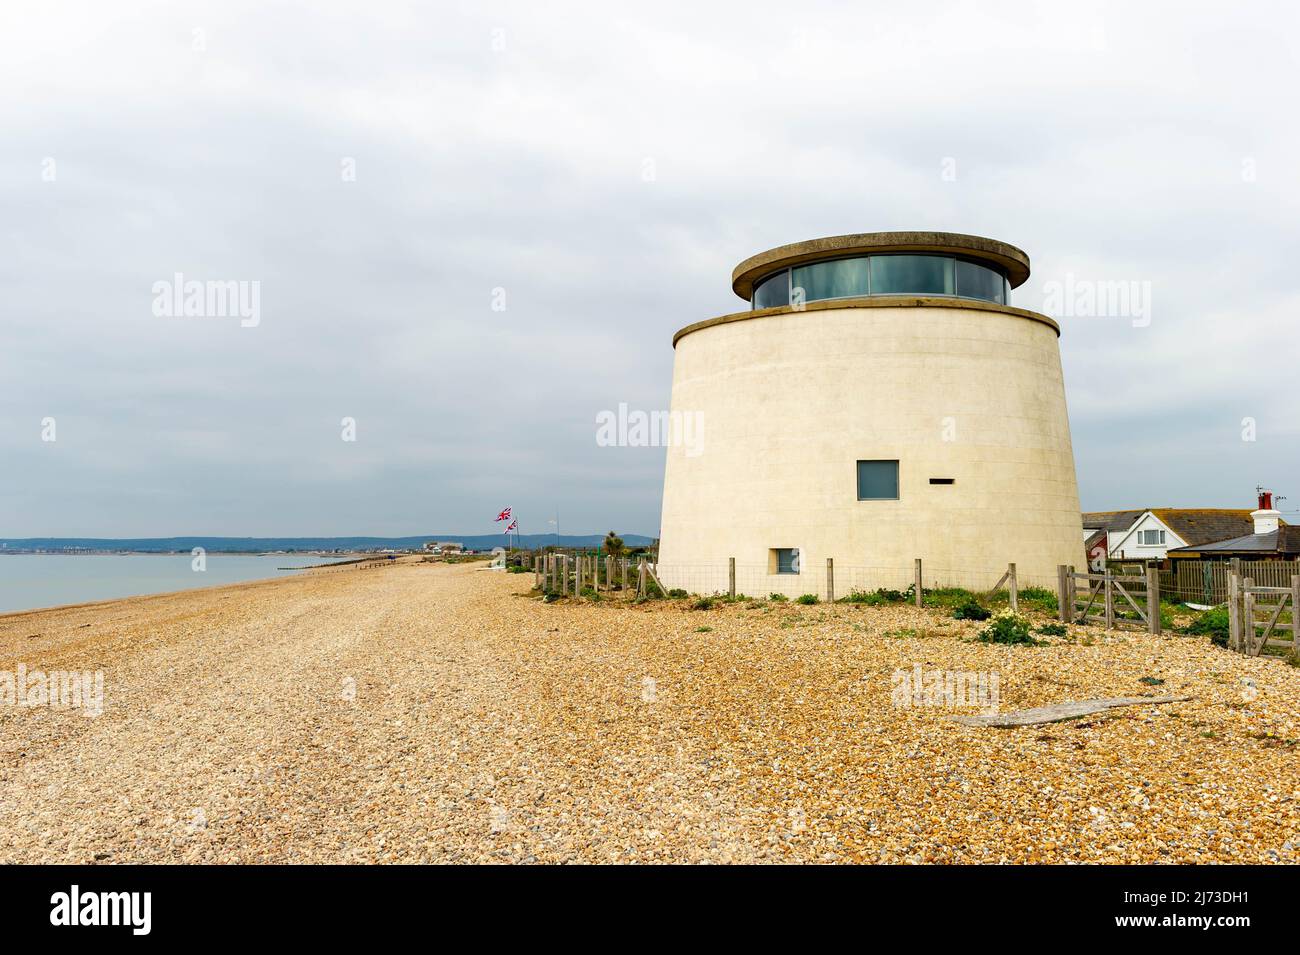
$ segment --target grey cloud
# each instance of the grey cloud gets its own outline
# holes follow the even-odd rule
[[[1101,3],[1054,11],[1035,4],[866,7],[754,4],[727,10],[673,3],[616,11],[604,4],[575,5],[562,16],[534,4],[429,8],[382,4],[271,8],[241,4],[154,8],[133,18],[87,3],[12,12],[0,43],[5,143],[0,158],[0,278],[4,279],[0,491],[5,536],[481,532],[505,503],[538,531],[558,506],[566,530],[657,533],[662,450],[596,447],[594,417],[602,408],[667,406],[674,329],[743,306],[728,288],[731,266],[757,250],[816,235],[917,227],[990,234],[1029,250],[1036,272],[1014,301],[1038,309],[1043,281],[1060,275],[1153,282],[1153,324],[1063,319],[1062,350],[1085,508],[1161,503],[1241,507],[1256,482],[1284,485],[1300,463],[1294,432],[1294,225],[1300,183],[1288,172],[1298,136],[1286,119],[1296,60],[1294,13],[1284,4],[1255,4],[1231,14]],[[180,270],[189,278],[261,281],[263,322],[250,330],[229,319],[158,319],[150,313],[150,286]],[[1249,413],[1260,419],[1258,442],[1241,443],[1235,423]],[[38,440],[45,415],[59,419],[56,445]],[[341,417],[357,418],[358,442],[339,440]],[[341,181],[343,157],[356,159],[356,182]],[[56,159],[57,181],[41,181],[43,158]],[[940,178],[943,158],[957,160],[956,181]],[[491,310],[496,287],[506,289],[507,310]]]

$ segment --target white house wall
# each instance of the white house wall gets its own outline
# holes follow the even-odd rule
[[[1186,542],[1153,514],[1147,511],[1126,531],[1108,533],[1108,551],[1111,558],[1131,560],[1164,560],[1168,549],[1186,546]],[[1162,545],[1149,545],[1141,543],[1144,530],[1164,530],[1166,542]]]

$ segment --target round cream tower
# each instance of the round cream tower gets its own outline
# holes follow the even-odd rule
[[[992,587],[1014,561],[1020,585],[1054,586],[1058,564],[1084,564],[1081,519],[1055,321],[1009,304],[1009,290],[1029,278],[1029,258],[1014,246],[979,237],[944,233],[874,233],[813,240],[775,249],[743,261],[733,273],[733,288],[752,308],[690,325],[676,333],[671,419],[676,427],[667,455],[658,572],[665,587],[704,593],[728,590],[730,557],[735,559],[737,592],[827,595],[827,558],[833,559],[835,596],[881,587],[906,589],[921,558],[924,586]]]

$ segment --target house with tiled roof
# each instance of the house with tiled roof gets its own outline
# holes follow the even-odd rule
[[[1260,490],[1258,509],[1251,513],[1252,529],[1248,534],[1237,534],[1211,541],[1192,544],[1170,549],[1167,555],[1173,559],[1228,560],[1235,558],[1245,560],[1294,560],[1300,557],[1300,527],[1285,524],[1280,517],[1280,512],[1274,508],[1272,492]]]
[[[1085,551],[1090,569],[1096,572],[1104,569],[1106,561],[1110,555],[1113,544],[1118,541],[1119,536],[1127,532],[1146,511],[1139,509],[1119,511],[1091,512],[1082,514]]]
[[[1182,550],[1256,534],[1255,512],[1248,509],[1224,509],[1159,507],[1088,513],[1082,514],[1085,545],[1091,566],[1098,567],[1107,559],[1142,560],[1163,560],[1171,550]]]

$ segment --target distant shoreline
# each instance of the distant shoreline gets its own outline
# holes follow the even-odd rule
[[[0,537],[0,554],[187,554],[200,547],[206,554],[265,555],[269,554],[350,555],[423,553],[433,544],[457,544],[467,551],[490,552],[497,546],[537,551],[546,547],[573,548],[595,548],[603,543],[606,532],[587,534],[525,534],[508,537],[500,533],[459,534],[445,533],[392,537],[361,535],[294,537],[282,536],[233,536],[199,535],[124,538],[102,537]],[[644,535],[619,532],[628,547],[649,547],[655,539]]]
[[[195,555],[193,551],[27,551],[0,550],[0,556],[33,557],[190,557]],[[344,551],[337,554],[333,551],[205,551],[208,557],[327,557],[340,560],[352,560],[388,556],[377,552],[361,551]],[[402,551],[393,553],[407,556],[420,553],[419,551]]]

